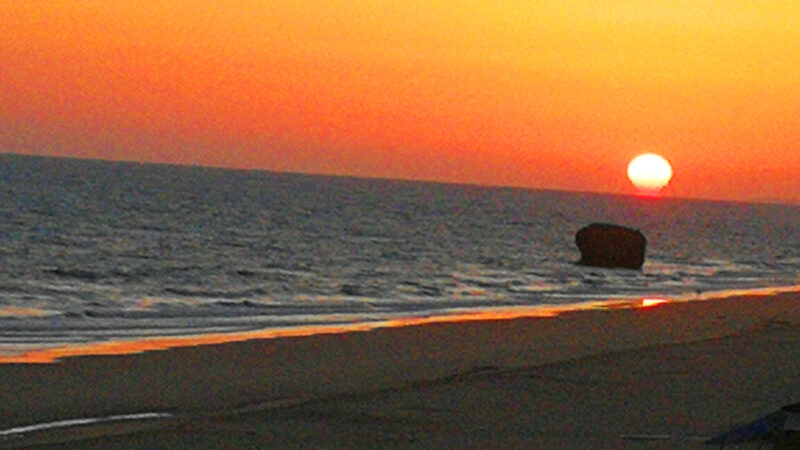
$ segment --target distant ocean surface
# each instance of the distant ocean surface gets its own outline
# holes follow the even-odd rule
[[[488,308],[571,304],[657,296],[686,298],[732,290],[752,290],[800,285],[800,206],[667,199],[318,176],[234,170],[0,155],[0,354],[51,345],[116,339],[238,331],[323,324],[345,324],[459,313]],[[642,271],[579,267],[574,232],[592,222],[612,222],[640,229],[648,238],[647,261]]]

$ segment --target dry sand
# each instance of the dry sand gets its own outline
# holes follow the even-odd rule
[[[433,324],[358,332],[187,347],[131,355],[70,357],[53,364],[0,364],[0,430],[51,421],[134,413],[167,412],[172,418],[77,426],[0,437],[0,447],[89,448],[708,448],[699,441],[800,399],[800,294],[779,295],[665,304],[649,308],[579,311],[554,317]]]

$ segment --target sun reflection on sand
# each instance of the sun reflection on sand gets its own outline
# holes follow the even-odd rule
[[[512,307],[453,313],[453,314],[422,317],[399,318],[373,322],[330,325],[303,326],[229,333],[220,333],[126,340],[118,340],[80,344],[67,344],[54,347],[27,351],[23,353],[0,356],[0,364],[34,364],[53,363],[67,357],[124,355],[177,348],[232,343],[253,340],[305,337],[317,335],[365,332],[378,329],[466,322],[508,320],[528,318],[552,318],[572,312],[601,309],[623,309],[644,308],[668,302],[666,299],[647,298],[638,300],[623,300],[616,302],[589,302],[576,305],[548,305],[532,307]]]
[[[641,302],[641,307],[651,307],[663,304],[668,302],[668,300],[663,298],[644,298]]]

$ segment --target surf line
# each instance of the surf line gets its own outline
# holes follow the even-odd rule
[[[114,422],[136,420],[143,420],[160,419],[172,417],[173,415],[169,413],[149,412],[151,413],[144,413],[120,415],[116,415],[104,417],[96,417],[72,419],[67,420],[16,427],[4,430],[0,430],[0,437],[5,437],[38,431],[99,423],[108,422]]]

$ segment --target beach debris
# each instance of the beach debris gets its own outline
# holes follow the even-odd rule
[[[575,241],[581,253],[581,258],[578,264],[590,266],[610,268],[621,268],[640,269],[644,263],[647,240],[643,234],[638,230],[614,224],[598,223],[594,223],[582,228],[576,233]]]
[[[727,432],[709,439],[706,444],[719,446],[724,449],[726,445],[736,445],[742,443],[761,441],[774,443],[776,448],[800,448],[800,403],[795,403],[783,407],[779,410],[764,416],[756,420],[734,428]]]

